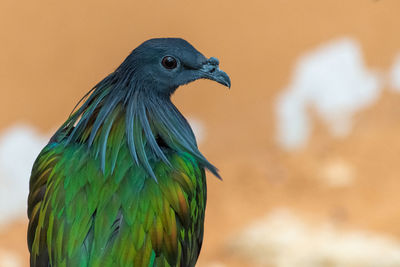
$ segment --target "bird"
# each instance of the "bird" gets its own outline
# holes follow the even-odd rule
[[[54,134],[35,160],[30,177],[27,215],[29,219],[27,238],[30,255],[30,266],[48,266],[55,267],[84,266],[185,267],[195,266],[202,246],[207,193],[206,182],[206,169],[220,179],[219,171],[199,150],[195,136],[188,122],[172,102],[171,97],[178,87],[200,79],[209,79],[230,88],[231,81],[228,75],[219,68],[219,60],[214,57],[207,58],[188,42],[180,38],[154,38],[144,42],[134,49],[116,69],[93,87],[77,104],[67,119]]]

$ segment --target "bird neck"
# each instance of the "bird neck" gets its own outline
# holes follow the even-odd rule
[[[158,91],[143,86],[138,83],[130,83],[129,87],[123,86],[119,83],[103,82],[95,87],[88,98],[79,109],[75,111],[53,137],[53,141],[62,142],[66,145],[73,144],[85,144],[96,157],[100,157],[100,166],[103,172],[106,172],[107,148],[119,145],[111,142],[122,142],[127,145],[134,163],[144,168],[152,178],[156,179],[152,166],[152,163],[161,161],[170,166],[166,153],[172,151],[179,153],[190,153],[200,164],[208,169],[219,178],[218,171],[201,153],[198,149],[195,137],[190,126],[187,121],[171,101],[170,96],[153,93]],[[116,141],[113,139],[121,139]]]

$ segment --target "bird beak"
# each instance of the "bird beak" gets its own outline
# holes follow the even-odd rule
[[[200,70],[202,74],[202,77],[208,79],[215,81],[229,88],[231,87],[231,82],[229,77],[224,71],[220,70],[219,65],[219,60],[216,58],[212,57],[206,61],[203,65]]]

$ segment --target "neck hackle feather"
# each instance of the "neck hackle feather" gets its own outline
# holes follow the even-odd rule
[[[116,156],[112,159],[108,170],[106,170],[106,152],[111,132],[117,120],[125,126],[123,137],[126,141],[133,160],[137,166],[142,166],[154,180],[158,180],[151,166],[152,161],[162,161],[171,166],[165,154],[165,149],[171,149],[177,152],[186,152],[191,154],[206,168],[219,178],[218,170],[199,151],[192,129],[187,121],[170,100],[170,94],[162,94],[154,88],[152,84],[147,83],[143,80],[135,78],[135,70],[124,68],[124,63],[116,70],[99,83],[82,98],[80,102],[87,98],[85,102],[75,111],[71,114],[67,121],[60,127],[50,141],[62,142],[66,145],[74,143],[85,144],[94,151],[96,158],[100,157],[100,167],[104,173],[108,171],[112,173],[116,164]]]

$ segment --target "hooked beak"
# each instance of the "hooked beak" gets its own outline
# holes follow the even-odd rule
[[[212,57],[206,61],[203,65],[200,70],[203,75],[203,78],[209,79],[217,82],[229,88],[231,87],[231,82],[229,77],[224,71],[220,70],[219,65],[219,61],[216,57]]]

